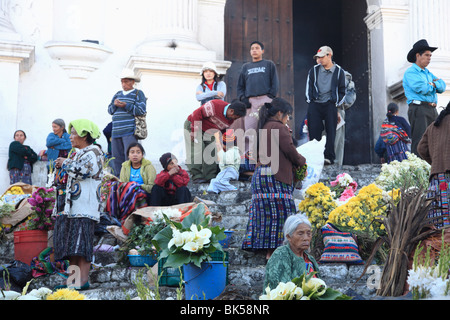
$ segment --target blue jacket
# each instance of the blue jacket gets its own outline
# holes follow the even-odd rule
[[[47,138],[46,143],[47,149],[48,147],[47,153],[48,161],[53,161],[57,159],[61,150],[65,150],[69,151],[72,149],[72,145],[70,141],[70,136],[66,131],[62,136],[60,139],[58,135],[57,135],[53,133],[50,133]]]

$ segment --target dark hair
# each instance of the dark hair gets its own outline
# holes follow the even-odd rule
[[[91,137],[90,133],[87,133],[85,137],[86,138],[86,142],[90,145],[95,143],[97,141]]]
[[[223,75],[218,75],[215,71],[215,75],[214,80],[217,84],[218,83],[223,80]],[[204,83],[206,83],[206,79],[203,74],[205,72],[202,72],[202,82],[201,84],[203,87]]]
[[[244,103],[237,100],[234,100],[229,107],[229,108],[234,110],[234,114],[240,117],[242,117],[246,116],[247,112],[247,108],[245,104]]]
[[[390,118],[394,116],[394,114],[398,112],[399,110],[399,106],[395,103],[390,103],[387,108],[388,112],[387,113],[387,117]]]
[[[444,118],[450,114],[450,101],[449,103],[445,109],[440,113],[434,125],[435,127],[439,127],[441,124]]]
[[[145,155],[145,151],[143,147],[140,143],[136,142],[130,144],[127,150],[127,157],[129,154],[129,150],[130,152],[131,148],[135,147],[139,147],[139,148],[141,151],[143,155]]]
[[[265,103],[261,108],[259,114],[259,129],[262,129],[268,120],[273,117],[279,112],[280,112],[284,115],[291,115],[293,112],[293,108],[290,104],[290,103],[285,100],[281,98],[274,98],[271,103]]]
[[[15,137],[15,136],[17,132],[22,132],[23,133],[25,138],[27,138],[26,133],[22,130],[17,130],[14,132],[13,139],[14,141]]]
[[[263,51],[264,49],[264,44],[262,42],[258,41],[254,41],[250,44],[250,48],[255,44],[261,45],[260,46]]]

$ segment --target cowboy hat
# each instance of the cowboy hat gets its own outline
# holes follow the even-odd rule
[[[416,54],[422,51],[429,51],[433,52],[439,48],[435,47],[430,47],[427,41],[423,39],[415,43],[412,49],[408,54],[407,58],[408,62],[413,63],[417,62],[416,61]]]
[[[206,62],[203,66],[201,71],[200,74],[201,75],[203,75],[203,72],[206,70],[210,70],[214,71],[217,75],[220,75],[215,64],[212,62]]]
[[[124,69],[121,74],[120,79],[131,79],[135,81],[136,82],[140,82],[140,78],[137,76],[135,74],[132,69]]]

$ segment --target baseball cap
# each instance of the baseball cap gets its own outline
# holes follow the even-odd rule
[[[334,55],[333,54],[333,52],[331,48],[327,46],[323,46],[318,50],[317,54],[313,57],[315,59],[319,57],[320,58],[326,56],[328,54]]]

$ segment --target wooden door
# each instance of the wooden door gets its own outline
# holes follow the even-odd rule
[[[241,68],[244,63],[251,61],[250,50],[250,43],[256,40],[263,42],[265,46],[264,59],[272,60],[276,65],[280,81],[280,88],[278,96],[287,100],[294,106],[293,49],[292,3],[292,0],[227,0],[225,11],[225,60],[232,62],[232,66],[228,71],[225,80],[227,84],[227,100],[231,101],[237,98],[237,84]]]

